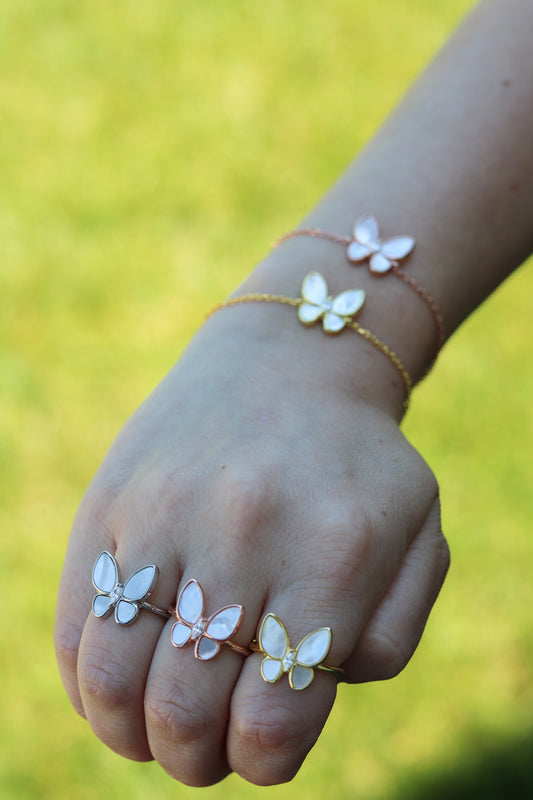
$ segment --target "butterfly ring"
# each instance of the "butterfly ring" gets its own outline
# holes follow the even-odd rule
[[[168,610],[178,619],[173,625],[170,634],[172,644],[178,649],[194,643],[194,654],[197,659],[205,661],[214,658],[220,651],[223,644],[235,651],[246,656],[250,655],[250,649],[239,645],[231,640],[237,633],[244,614],[244,609],[242,605],[236,604],[223,607],[208,617],[205,616],[205,601],[203,591],[197,580],[191,578],[178,593],[176,607]]]
[[[280,619],[274,613],[268,613],[263,619],[259,630],[257,641],[251,642],[250,649],[264,655],[261,665],[261,674],[266,683],[275,683],[287,672],[290,687],[296,690],[301,690],[310,685],[314,678],[313,668],[343,676],[343,668],[330,666],[323,663],[330,649],[332,638],[332,633],[329,627],[320,628],[305,636],[295,648],[291,648],[286,630]]]
[[[92,608],[94,615],[100,618],[105,618],[114,610],[115,621],[121,625],[128,625],[135,621],[141,609],[146,609],[168,619],[169,613],[147,602],[158,580],[159,570],[155,565],[148,565],[136,571],[122,584],[117,563],[114,557],[108,551],[103,551],[98,557],[93,568],[92,581],[97,591],[92,603]]]

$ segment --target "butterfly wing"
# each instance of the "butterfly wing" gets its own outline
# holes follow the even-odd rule
[[[221,644],[220,642],[202,635],[196,642],[195,647],[195,655],[198,660],[209,660],[215,657],[221,649]]]
[[[376,252],[371,255],[369,262],[369,268],[371,272],[378,274],[383,274],[389,271],[393,264],[392,260],[390,259],[381,252]]]
[[[415,243],[415,239],[407,235],[402,236],[396,236],[388,239],[382,244],[381,251],[387,258],[393,261],[400,261],[408,256],[414,248]]]
[[[303,282],[301,291],[302,297],[302,302],[298,308],[298,316],[303,325],[312,325],[322,316],[323,312],[322,305],[328,296],[328,290],[326,281],[320,273],[316,272],[310,272],[305,278]]]
[[[213,614],[209,619],[207,623],[205,634],[199,637],[195,645],[195,656],[200,660],[209,660],[215,657],[219,652],[221,645],[220,643],[229,639],[235,634],[241,622],[244,611],[242,605],[232,605],[223,608]]]
[[[117,563],[113,556],[108,551],[103,551],[98,557],[93,568],[92,579],[93,584],[97,590],[101,592],[110,593],[117,585],[119,576]]]
[[[123,625],[128,625],[135,621],[139,613],[139,608],[136,602],[131,602],[120,598],[115,608],[115,619],[118,624]]]
[[[342,317],[349,317],[355,315],[362,307],[365,301],[365,291],[355,289],[342,292],[333,300],[332,307],[332,311]]]
[[[171,641],[174,646],[179,648],[185,646],[190,640],[192,631],[191,627],[179,621],[174,623],[171,629]]]
[[[134,572],[130,578],[124,583],[123,596],[126,601],[139,602],[149,597],[153,590],[158,579],[158,568],[154,565],[149,565]]]
[[[272,684],[278,681],[283,676],[283,666],[281,661],[268,657],[266,657],[262,660],[260,669],[263,679],[267,682]]]
[[[292,688],[299,690],[306,688],[312,681],[314,677],[314,673],[312,668],[320,664],[326,657],[330,649],[332,637],[331,629],[328,626],[317,630],[304,637],[296,649],[296,663],[289,673],[289,682]]]
[[[379,251],[372,254],[369,264],[371,271],[375,273],[384,273],[390,270],[393,265],[397,264],[408,256],[415,246],[415,239],[407,235],[390,237],[383,242]]]
[[[331,312],[327,312],[324,316],[323,323],[323,328],[326,333],[332,334],[336,334],[340,332],[344,328],[346,324],[346,320],[342,317],[336,314]]]
[[[365,292],[361,290],[348,290],[338,295],[332,302],[332,309],[324,315],[323,325],[324,329],[327,333],[338,333],[343,329],[348,319],[356,314],[362,306],[365,300]]]
[[[311,271],[304,279],[301,290],[302,298],[303,300],[315,305],[321,306],[328,297],[328,289],[327,284],[323,276],[318,271]]]
[[[298,318],[303,325],[310,326],[314,324],[321,317],[323,312],[320,307],[304,302],[298,308]]]
[[[258,638],[261,649],[266,654],[261,664],[261,673],[264,680],[269,683],[273,683],[277,681],[283,673],[283,666],[282,661],[285,655],[290,648],[289,640],[285,628],[279,619],[273,613],[268,613],[263,620],[259,632]]]
[[[184,647],[190,640],[192,632],[192,628],[200,619],[203,615],[204,611],[204,596],[200,584],[194,579],[190,579],[178,594],[176,605],[178,620],[172,627],[171,632],[171,640],[173,645],[177,647]]]
[[[289,640],[283,623],[272,613],[267,613],[261,624],[258,637],[259,643],[261,648],[266,655],[272,658],[281,660],[284,656],[290,647]]]
[[[323,627],[307,635],[300,643],[296,649],[296,660],[298,664],[307,667],[314,667],[321,663],[326,657],[329,651],[331,645],[332,637],[331,629],[328,627]]]
[[[221,609],[211,616],[208,622],[206,629],[207,635],[213,639],[220,641],[224,641],[230,639],[236,632],[241,622],[243,616],[244,610],[242,605],[231,605]]]
[[[289,680],[289,684],[292,689],[301,690],[310,685],[314,678],[314,673],[312,669],[296,664],[291,669],[288,676]]]
[[[320,307],[304,302],[298,308],[298,318],[303,325],[310,326],[319,320],[323,312]]]
[[[109,595],[117,585],[119,576],[117,564],[113,556],[105,550],[98,557],[93,568],[92,581],[96,589],[104,594],[97,593],[93,598],[92,607],[93,612],[97,617],[102,618],[106,617],[112,610],[114,602]]]
[[[347,258],[351,261],[357,263],[365,260],[369,257],[372,252],[369,247],[357,241],[352,241],[347,248]]]
[[[103,618],[107,616],[111,612],[114,603],[112,599],[106,594],[97,594],[93,597],[92,608],[93,612],[96,617]]]
[[[367,214],[360,217],[355,223],[353,231],[353,238],[362,245],[366,246],[368,251],[378,247],[379,245],[379,228],[377,220],[371,215]]]
[[[197,623],[204,614],[204,596],[200,585],[195,579],[191,579],[187,583],[181,590],[177,599],[177,609],[179,618],[183,621],[193,625]]]
[[[150,596],[157,581],[158,577],[158,568],[154,565],[149,565],[136,571],[127,580],[124,585],[122,597],[118,602],[115,609],[115,618],[118,624],[125,625],[131,624],[137,617],[139,612],[139,603]]]

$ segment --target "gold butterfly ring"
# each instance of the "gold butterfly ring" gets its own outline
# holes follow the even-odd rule
[[[330,627],[322,627],[305,636],[296,647],[292,648],[284,625],[274,613],[267,613],[263,619],[258,634],[257,640],[250,644],[250,650],[264,655],[261,665],[261,674],[266,683],[275,684],[286,672],[288,676],[289,684],[292,689],[301,690],[310,685],[314,678],[314,668],[341,676],[343,676],[343,668],[330,666],[323,663],[330,649],[332,638],[332,633]]]

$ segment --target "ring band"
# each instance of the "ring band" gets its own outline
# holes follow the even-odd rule
[[[205,600],[203,591],[197,579],[190,579],[179,592],[177,597],[176,606],[169,609],[169,613],[177,618],[171,629],[170,636],[172,645],[177,648],[185,647],[190,644],[194,644],[194,654],[196,659],[204,661],[210,660],[218,655],[224,645],[243,656],[248,656],[251,652],[249,648],[242,646],[231,640],[237,633],[244,614],[243,605],[235,604],[223,607],[209,617],[205,617]]]
[[[321,663],[315,666],[314,668],[325,672],[338,675],[340,677],[344,676],[344,670],[342,667],[338,667]],[[255,640],[250,643],[249,648],[250,651],[267,656],[267,654]]]
[[[154,564],[148,565],[136,571],[122,584],[118,565],[114,557],[108,551],[102,551],[98,557],[93,568],[92,581],[98,593],[93,597],[92,606],[93,614],[100,619],[109,616],[114,609],[115,621],[120,625],[128,625],[134,622],[137,618],[141,609],[145,609],[165,618],[169,617],[168,612],[153,605],[147,601],[154,589],[159,576],[159,570]]]
[[[147,602],[143,602],[139,604],[141,609],[143,608],[164,618],[165,619],[169,619],[170,615],[168,611],[157,607]]]

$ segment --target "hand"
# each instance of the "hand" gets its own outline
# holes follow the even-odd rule
[[[213,662],[196,661],[191,648],[176,650],[169,641],[171,624],[144,610],[130,628],[93,616],[91,574],[95,559],[103,549],[114,554],[124,577],[150,562],[160,566],[160,579],[149,602],[163,608],[175,603],[178,589],[194,576],[204,589],[208,614],[226,604],[241,603],[246,611],[236,640],[244,645],[253,640],[264,612],[272,611],[284,622],[293,646],[314,629],[328,625],[334,633],[327,663],[343,666],[347,682],[385,679],[399,673],[413,653],[448,567],[448,550],[441,532],[437,484],[427,466],[404,438],[391,416],[343,386],[324,352],[332,353],[336,346],[319,331],[299,330],[288,338],[272,328],[272,341],[250,324],[244,337],[240,324],[248,310],[222,311],[201,330],[179,363],[122,430],[85,495],[74,524],[60,587],[56,628],[56,646],[61,673],[72,704],[87,719],[97,736],[116,752],[136,760],[156,759],[167,772],[186,784],[211,785],[232,770],[255,784],[274,784],[291,779],[319,735],[335,699],[336,677],[316,670],[313,683],[301,693],[290,689],[286,678],[271,686],[261,679],[259,654],[246,658],[225,648]],[[354,353],[370,346],[354,338]]]

